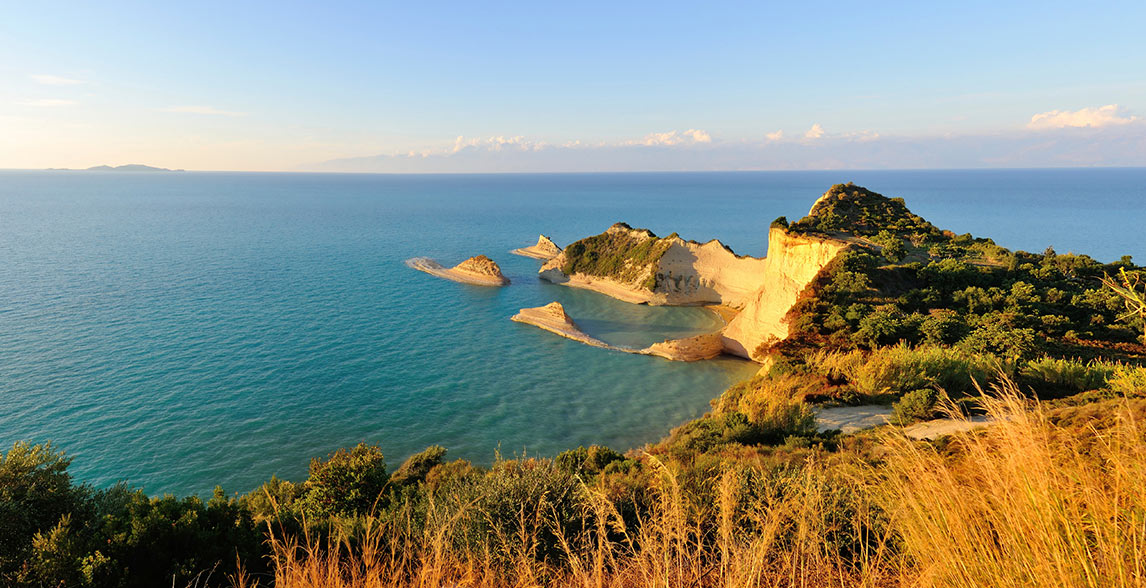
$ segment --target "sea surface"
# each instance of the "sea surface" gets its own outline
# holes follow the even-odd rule
[[[491,175],[418,176],[230,173],[0,172],[0,444],[52,441],[75,459],[70,470],[78,480],[102,487],[123,480],[152,494],[207,494],[218,484],[229,492],[246,492],[272,476],[303,479],[310,459],[362,441],[380,444],[391,467],[431,443],[449,447],[449,455],[489,464],[496,456],[545,455],[596,442],[622,451],[656,441],[685,420],[701,415],[723,388],[754,373],[753,364],[733,359],[688,364],[591,348],[507,319],[519,309],[559,300],[589,334],[615,344],[637,346],[714,329],[716,319],[703,309],[636,306],[537,280],[538,261],[508,254],[545,233],[562,245],[620,222],[702,241],[717,237],[740,254],[764,255],[769,223],[782,214],[795,221],[833,183],[852,181],[891,196],[904,197],[911,209],[942,228],[992,237],[1003,246],[1040,252],[1049,246],[1111,262],[1126,254],[1146,263],[1146,168],[1077,170],[921,171]],[[461,285],[412,270],[403,260],[424,255],[449,266],[478,253],[494,257],[513,284],[501,289]]]

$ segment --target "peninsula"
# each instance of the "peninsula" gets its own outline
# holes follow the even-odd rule
[[[412,268],[439,277],[467,284],[483,286],[502,286],[510,284],[510,280],[504,276],[496,262],[484,255],[478,255],[468,259],[451,268],[446,268],[433,259],[423,257],[413,258],[406,261],[407,265]]]
[[[709,354],[719,339],[719,351],[758,361],[763,356],[756,351],[763,346],[783,339],[788,335],[784,317],[808,283],[843,250],[862,244],[855,236],[846,233],[822,234],[790,230],[786,223],[773,223],[769,231],[769,256],[761,258],[737,254],[717,240],[702,243],[684,240],[674,233],[662,239],[646,229],[636,229],[618,222],[603,233],[574,242],[539,268],[539,278],[558,284],[593,290],[627,302],[660,305],[722,305],[733,310],[725,328],[715,337],[704,337],[705,356]],[[813,206],[809,219],[828,213],[828,208]]]
[[[552,283],[593,290],[630,303],[661,305],[723,305],[734,313],[719,334],[721,352],[765,363],[778,351],[836,345],[872,347],[903,341],[967,345],[992,351],[1033,348],[1040,339],[1084,357],[1098,352],[1090,341],[1126,337],[1127,352],[1137,356],[1139,349],[1113,316],[1088,324],[1070,300],[1089,301],[1093,311],[1107,314],[1119,303],[1098,298],[1087,282],[1047,280],[1050,274],[1099,276],[1118,268],[1102,266],[1085,256],[1041,256],[1006,250],[990,240],[943,231],[910,211],[902,198],[890,198],[853,184],[838,184],[816,199],[807,216],[791,224],[783,216],[770,223],[767,257],[739,256],[715,239],[706,243],[687,241],[674,234],[664,237],[618,222],[603,233],[575,241],[539,269],[539,277]],[[1036,308],[1042,318],[1023,320]],[[1078,323],[1086,329],[1066,327]]]

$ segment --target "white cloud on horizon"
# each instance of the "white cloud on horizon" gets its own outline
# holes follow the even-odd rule
[[[36,99],[17,102],[17,104],[24,106],[41,107],[53,107],[70,106],[78,104],[78,101],[67,99],[60,99],[45,98],[41,99]]]
[[[870,130],[831,134],[820,128],[814,141],[800,135],[794,140],[774,140],[766,134],[758,140],[723,141],[706,133],[655,133],[643,139],[608,142],[571,141],[554,144],[513,135],[482,138],[457,138],[452,146],[397,154],[343,158],[299,167],[303,170],[404,173],[559,172],[629,171],[711,171],[789,169],[909,169],[1028,167],[1146,166],[1146,135],[1135,125],[1112,125],[1086,133],[1077,133],[1074,129],[1014,130],[997,133],[921,136],[885,136]]]
[[[711,143],[712,139],[709,133],[703,130],[695,129],[689,129],[684,131],[673,130],[668,132],[658,133],[651,133],[639,140],[623,142],[623,145],[668,146],[706,144]]]
[[[805,133],[804,137],[808,139],[818,139],[824,136],[825,133],[822,127],[819,123],[814,123],[809,130]]]
[[[29,76],[36,82],[40,84],[57,86],[76,85],[87,83],[85,81],[48,74],[34,74]]]
[[[1081,128],[1089,127],[1096,128],[1114,125],[1124,125],[1137,121],[1138,117],[1126,115],[1117,103],[1094,108],[1088,107],[1073,111],[1067,111],[1053,110],[1033,115],[1027,125],[1028,128],[1037,130],[1048,129],[1058,129],[1070,127]]]
[[[192,105],[187,105],[183,106],[173,106],[156,109],[157,111],[171,113],[188,114],[211,115],[236,117],[239,116],[245,116],[246,113],[221,110],[210,106]]]
[[[484,148],[492,151],[513,150],[537,150],[547,147],[546,143],[529,140],[522,136],[493,136],[485,138],[467,138],[460,135],[456,137],[454,145],[450,153],[457,153],[469,148]],[[422,151],[423,157],[431,155],[433,151]]]
[[[784,138],[784,130],[777,130],[777,131],[765,134],[766,140],[771,141],[778,141]]]

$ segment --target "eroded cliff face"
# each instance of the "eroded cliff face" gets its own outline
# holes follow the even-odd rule
[[[761,344],[779,341],[788,336],[788,326],[783,319],[802,291],[815,276],[822,269],[843,250],[851,245],[848,241],[828,236],[791,234],[781,226],[770,229],[768,254],[761,272],[761,286],[748,300],[743,309],[721,333],[725,352],[754,360],[760,360],[755,351]]]
[[[762,285],[761,276],[766,263],[764,259],[737,255],[717,240],[701,243],[686,241],[674,235],[661,239],[647,231],[616,224],[599,237],[625,238],[629,248],[647,247],[650,253],[635,260],[629,259],[608,275],[581,272],[565,273],[564,269],[569,265],[566,253],[562,253],[542,266],[539,276],[548,281],[597,291],[625,301],[658,305],[681,305],[722,304],[738,308],[743,307]],[[576,250],[576,243],[569,248]]]

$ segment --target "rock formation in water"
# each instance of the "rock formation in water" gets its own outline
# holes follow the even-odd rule
[[[410,267],[436,276],[467,284],[486,286],[503,286],[509,284],[510,280],[503,275],[498,265],[485,255],[479,255],[470,258],[451,268],[446,268],[434,260],[427,258],[415,258],[407,260],[406,264]]]
[[[521,309],[511,320],[535,326],[563,337],[589,345],[632,354],[651,355],[674,361],[694,361],[713,358],[721,354],[723,349],[720,332],[708,333],[687,338],[663,341],[642,349],[614,346],[584,333],[557,301],[542,307]]]
[[[515,249],[510,252],[517,255],[548,261],[556,257],[562,253],[562,249],[555,244],[550,238],[544,235],[539,235],[538,241],[535,245],[528,247]]]
[[[641,354],[652,355],[675,361],[695,361],[715,358],[724,352],[722,337],[720,332],[714,332],[681,339],[667,340],[663,342],[654,344],[642,350]]]
[[[584,333],[568,315],[561,304],[556,301],[542,307],[521,309],[511,320],[532,325],[570,339],[594,346],[610,348],[613,347]]]

